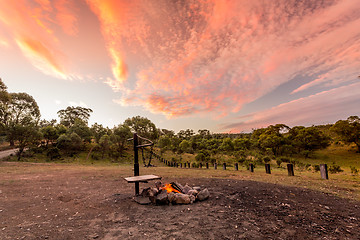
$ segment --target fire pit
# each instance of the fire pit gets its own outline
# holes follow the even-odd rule
[[[168,184],[164,184],[159,181],[155,183],[155,187],[151,187],[145,188],[139,196],[135,196],[134,199],[137,203],[142,204],[154,204],[158,205],[181,204],[191,204],[197,201],[203,201],[209,198],[210,194],[207,188],[195,187],[191,187],[188,185],[182,186],[180,183],[172,182]]]

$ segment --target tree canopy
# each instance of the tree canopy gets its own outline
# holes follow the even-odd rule
[[[348,120],[340,120],[335,123],[332,127],[331,130],[337,134],[339,136],[340,140],[344,141],[346,143],[355,143],[358,149],[357,152],[360,152],[360,118],[357,116],[351,116],[346,119]]]
[[[60,123],[67,127],[70,127],[74,125],[76,121],[76,120],[80,120],[84,122],[87,126],[90,115],[93,111],[89,108],[80,107],[80,106],[75,107],[71,106],[69,106],[65,109],[60,110],[57,112],[60,119]]]

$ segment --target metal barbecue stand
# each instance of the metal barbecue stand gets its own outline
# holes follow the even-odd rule
[[[139,169],[138,150],[139,148],[143,148],[154,145],[154,143],[150,140],[137,135],[137,133],[133,133],[133,138],[128,140],[133,140],[134,146],[134,177],[128,177],[124,179],[129,183],[135,183],[135,195],[139,195],[139,183],[142,182],[146,183],[151,180],[154,180],[161,179],[161,177],[154,175],[145,175],[139,176]],[[139,145],[139,138],[149,142],[150,143]],[[150,161],[149,164],[147,165],[150,165]]]

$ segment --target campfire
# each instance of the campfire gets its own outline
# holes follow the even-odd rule
[[[168,184],[163,184],[161,181],[156,182],[154,187],[145,188],[140,195],[134,198],[137,203],[144,204],[150,204],[150,203],[158,205],[175,204],[191,204],[197,201],[203,201],[209,198],[210,194],[207,188],[202,189],[201,187],[191,187],[188,185],[183,186],[178,183],[172,182]]]

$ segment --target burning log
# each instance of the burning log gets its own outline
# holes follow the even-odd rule
[[[196,200],[201,201],[208,199],[210,195],[209,191],[205,187],[202,191],[200,187],[195,187],[193,188],[188,185],[183,186],[178,183],[172,182],[169,184],[163,184],[159,181],[155,183],[156,187],[152,188],[151,187],[144,189],[140,195],[136,197],[135,201],[141,204],[147,204],[151,203],[159,205],[163,205],[172,203],[173,204],[190,204],[196,201]]]

